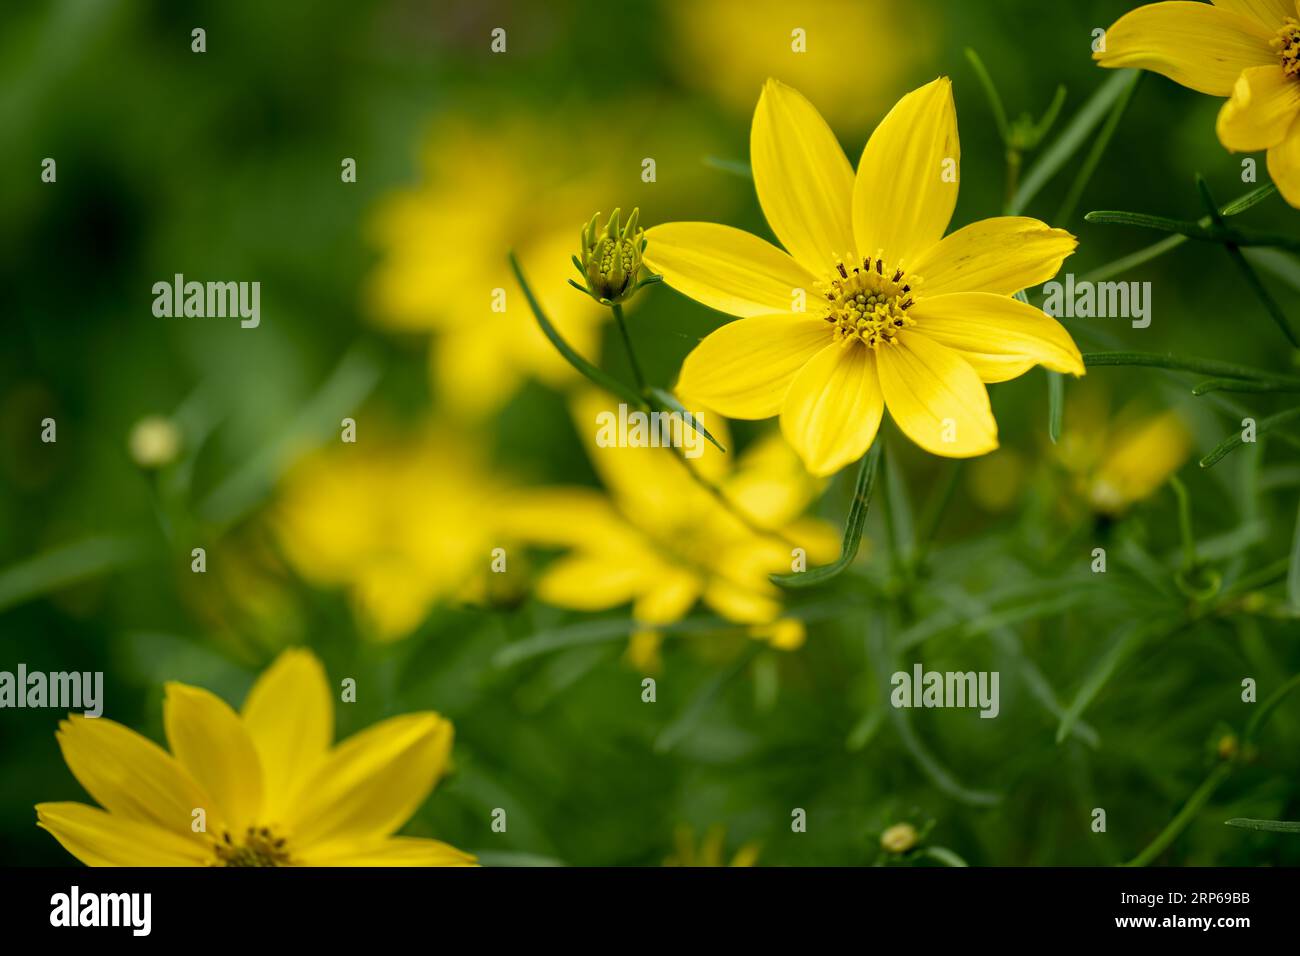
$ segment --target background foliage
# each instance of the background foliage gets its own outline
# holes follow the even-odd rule
[[[419,182],[435,123],[454,121],[493,131],[523,117],[583,151],[534,175],[582,182],[586,164],[605,169],[571,235],[594,210],[640,205],[644,224],[683,218],[721,221],[767,234],[749,182],[730,167],[747,160],[749,117],[763,75],[789,79],[825,111],[852,157],[890,102],[938,73],[953,75],[963,147],[963,186],[954,226],[1001,211],[1005,150],[965,49],[978,49],[1011,114],[1044,112],[1058,83],[1068,94],[1051,139],[1110,76],[1089,62],[1090,33],[1130,7],[1124,0],[1053,4],[1006,0],[781,5],[416,2],[362,4],[66,2],[5,4],[0,27],[0,288],[5,289],[0,405],[0,668],[105,670],[108,715],[159,739],[162,681],[197,682],[236,702],[280,646],[303,641],[323,656],[332,679],[358,678],[359,702],[339,712],[341,734],[405,710],[436,708],[456,723],[455,770],[408,827],[503,862],[659,864],[672,852],[675,829],[725,824],[730,849],[758,840],[763,864],[855,865],[878,861],[880,831],[901,820],[933,824],[926,839],[978,864],[1109,864],[1131,859],[1153,840],[1218,764],[1221,738],[1242,732],[1253,711],[1239,699],[1242,677],[1257,679],[1262,701],[1300,669],[1297,617],[1284,592],[1300,475],[1294,444],[1270,437],[1202,471],[1194,461],[1239,427],[1240,417],[1287,408],[1285,395],[1191,396],[1195,376],[1136,368],[1095,368],[1084,382],[1112,404],[1176,409],[1195,437],[1184,479],[1198,548],[1224,582],[1215,600],[1195,607],[1175,581],[1182,557],[1175,498],[1167,486],[1117,520],[1094,517],[1052,455],[1043,372],[992,389],[1004,450],[956,473],[953,497],[930,533],[929,517],[955,469],[888,433],[889,493],[872,507],[862,560],[832,587],[794,599],[810,623],[806,647],[782,654],[715,627],[688,627],[668,641],[655,705],[640,702],[641,675],[622,661],[627,611],[587,618],[510,593],[479,607],[443,601],[408,639],[387,645],[364,640],[342,595],[301,581],[278,561],[266,521],[286,469],[312,446],[335,439],[339,417],[413,424],[440,415],[427,372],[426,337],[382,328],[365,291],[379,255],[371,223],[383,197]],[[1202,214],[1194,172],[1225,202],[1251,189],[1213,135],[1216,103],[1153,75],[1143,80],[1069,222],[1054,218],[1084,155],[1080,152],[1025,210],[1081,237],[1067,268],[1080,275],[1160,237],[1081,219],[1087,209],[1133,209],[1192,220]],[[1083,349],[1169,351],[1294,372],[1296,359],[1219,245],[1190,242],[1122,277],[1153,283],[1153,324],[1143,331],[1111,318],[1068,323]],[[1159,861],[1182,864],[1297,864],[1300,839],[1224,827],[1228,817],[1300,819],[1300,709],[1285,703]],[[53,710],[0,712],[0,861],[13,865],[69,863],[66,853],[35,826],[34,802],[84,798],[58,754]],[[496,470],[537,482],[595,483],[560,392],[532,382],[470,435]],[[982,721],[969,711],[892,711],[881,683],[916,659],[933,669],[1001,671],[1001,717]],[[684,355],[720,318],[662,286],[643,293],[629,319],[649,379],[669,385]],[[261,280],[263,325],[153,317],[151,284],[174,275]],[[183,465],[152,480],[130,462],[125,437],[149,413],[174,414],[187,432]],[[1295,235],[1296,212],[1274,197],[1245,214],[1253,228]],[[853,469],[829,487],[818,513],[842,523]],[[1072,732],[1057,740],[1063,710],[1083,689],[1097,689]],[[526,659],[501,658],[502,649],[540,635],[558,646]],[[1268,285],[1299,322],[1296,286],[1266,271]],[[810,21],[808,62],[791,62],[789,30]],[[612,326],[605,328],[604,367],[629,378]],[[538,208],[500,208],[485,185],[484,215],[528,217]],[[189,573],[191,541],[209,547],[210,574]],[[507,27],[509,54],[489,55],[488,33]],[[492,807],[509,808],[508,834],[488,830]],[[43,157],[58,158],[58,185],[38,181]],[[1088,572],[1095,546],[1112,555],[1106,575]],[[38,441],[43,417],[58,420],[58,444]],[[357,158],[358,183],[339,182],[343,156]],[[208,53],[190,53],[192,27],[207,29]],[[658,182],[641,182],[641,157],[657,157]],[[790,833],[793,807],[808,810],[808,833]],[[1092,808],[1107,809],[1107,833],[1090,831]],[[759,428],[735,425],[741,448]]]

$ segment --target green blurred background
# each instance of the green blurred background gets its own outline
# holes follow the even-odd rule
[[[1068,702],[1130,625],[1179,613],[1177,511],[1166,487],[1118,520],[1079,518],[1068,477],[1050,465],[1044,373],[991,389],[1005,449],[996,465],[966,467],[936,533],[925,576],[900,605],[879,507],[869,520],[864,561],[826,593],[794,599],[817,617],[802,650],[782,654],[712,630],[670,640],[651,706],[617,639],[564,648],[504,667],[494,657],[507,644],[587,620],[527,598],[525,585],[480,607],[440,600],[410,637],[384,645],[363,638],[342,594],[300,580],[275,556],[265,517],[297,456],[335,438],[340,417],[411,425],[447,416],[428,370],[428,333],[388,327],[367,289],[384,253],[373,218],[387,198],[424,182],[447,129],[476,131],[441,162],[484,167],[482,215],[525,244],[534,228],[578,229],[592,211],[640,206],[645,225],[681,218],[722,221],[769,236],[745,175],[750,115],[764,75],[787,79],[824,111],[854,161],[873,125],[898,96],[941,73],[954,77],[964,178],[954,227],[1001,211],[1005,152],[964,48],[979,51],[1012,115],[1044,112],[1059,83],[1069,91],[1057,131],[1109,76],[1089,62],[1091,35],[1131,6],[1124,0],[1050,4],[1008,0],[836,4],[388,2],[332,5],[238,1],[184,4],[54,0],[6,4],[0,18],[0,286],[5,296],[0,392],[0,669],[105,671],[106,715],[161,740],[161,683],[201,683],[236,703],[281,646],[304,642],[322,655],[332,679],[358,678],[359,702],[338,709],[340,735],[409,709],[438,709],[456,724],[455,769],[404,832],[436,836],[494,863],[661,864],[679,827],[726,826],[728,851],[757,840],[761,864],[854,865],[879,861],[879,832],[902,820],[930,827],[926,839],[976,864],[1095,865],[1128,860],[1151,841],[1215,764],[1218,742],[1249,719],[1239,681],[1255,677],[1263,699],[1300,668],[1297,618],[1284,615],[1276,575],[1258,598],[1127,655],[1084,714],[1094,737],[1055,741],[1057,718],[1033,696],[1045,686]],[[1081,237],[1068,269],[1081,274],[1160,237],[1081,220],[1087,209],[1133,209],[1190,219],[1201,215],[1193,175],[1202,172],[1221,203],[1251,189],[1213,135],[1217,102],[1146,76],[1070,222],[1054,219],[1081,155],[1026,210]],[[1177,409],[1194,437],[1187,481],[1195,530],[1227,587],[1289,553],[1300,464],[1290,444],[1263,441],[1202,472],[1193,461],[1238,427],[1240,408],[1191,397],[1189,377],[1120,367],[1087,376],[1112,404]],[[1122,277],[1153,283],[1152,327],[1099,318],[1069,324],[1082,347],[1168,350],[1290,371],[1295,359],[1220,247],[1190,243]],[[1296,864],[1300,839],[1223,827],[1229,816],[1300,819],[1300,710],[1285,704],[1252,751],[1161,861],[1182,864]],[[35,824],[35,802],[85,798],[55,746],[56,711],[0,711],[0,863],[66,864],[72,859]],[[459,425],[499,472],[537,483],[595,483],[560,390],[531,380],[489,414]],[[916,637],[903,664],[1002,672],[1002,716],[988,722],[967,711],[914,712],[903,723],[883,702],[887,634]],[[643,295],[630,316],[649,379],[670,385],[684,355],[721,318],[661,286]],[[151,286],[174,275],[262,282],[261,327],[243,331],[235,320],[154,318]],[[897,531],[923,522],[951,467],[890,434]],[[126,439],[148,414],[174,415],[186,437],[181,464],[154,477],[132,464]],[[1245,215],[1252,227],[1295,234],[1296,213],[1275,196]],[[841,524],[853,474],[831,485],[818,512]],[[626,378],[629,369],[608,326],[602,364]],[[1088,574],[1089,550],[1114,545],[1107,576]],[[1286,405],[1282,398],[1234,396],[1260,417]],[[560,188],[587,198],[579,216],[550,203]],[[190,547],[208,548],[209,574],[190,574]],[[809,30],[804,60],[789,51],[792,28]],[[503,275],[507,241],[480,251]],[[964,595],[977,603],[950,619],[938,609]],[[488,829],[494,807],[509,809],[508,833]],[[39,441],[43,418],[57,419],[57,444]],[[507,53],[489,52],[494,27],[507,29]],[[1296,288],[1269,276],[1283,303],[1297,302]],[[791,833],[791,809],[807,810],[807,833]],[[57,184],[40,181],[43,158],[57,159]],[[356,158],[357,182],[340,182],[342,158]],[[192,28],[206,29],[206,53],[190,52]],[[1107,809],[1107,833],[1091,832],[1094,807]],[[741,448],[766,424],[734,427]],[[645,156],[657,160],[656,182],[640,177]]]

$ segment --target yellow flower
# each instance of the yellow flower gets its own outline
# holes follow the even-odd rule
[[[677,827],[674,833],[674,853],[665,860],[664,865],[670,867],[724,867],[726,831],[722,825],[716,823],[707,830],[703,839],[697,845],[694,829],[684,824]],[[756,841],[750,841],[739,848],[726,866],[733,867],[752,867],[756,865],[761,848]]]
[[[837,125],[860,132],[870,116],[889,105],[887,92],[915,65],[929,59],[936,33],[930,12],[919,5],[886,0],[746,0],[672,0],[663,7],[674,41],[665,45],[684,84],[709,90],[729,109],[746,114],[753,108],[753,93],[773,72],[820,104],[826,117]],[[869,58],[863,59],[864,43],[869,44]],[[845,69],[847,63],[861,64],[857,69]]]
[[[683,618],[699,600],[727,620],[750,626],[750,635],[785,650],[800,646],[804,637],[802,622],[782,616],[781,591],[767,579],[770,573],[791,572],[794,548],[804,548],[809,565],[832,559],[839,549],[838,533],[823,521],[800,517],[819,490],[777,435],[756,442],[733,468],[729,457],[710,445],[690,464],[676,459],[676,451],[651,447],[601,447],[596,444],[597,415],[610,409],[609,397],[591,390],[574,402],[576,422],[610,496],[585,488],[551,488],[520,492],[502,511],[519,539],[568,552],[550,564],[537,582],[536,594],[549,604],[581,611],[601,611],[631,602],[637,629],[629,652],[632,664],[648,671],[656,667],[661,628]],[[731,507],[746,517],[747,524],[689,476],[688,466],[717,486]],[[704,412],[704,425],[725,443],[721,420]]]
[[[1161,487],[1186,461],[1191,451],[1191,436],[1179,416],[1171,410],[1152,415],[1143,413],[1131,405],[1112,417],[1108,415],[1101,394],[1088,392],[1070,402],[1066,416],[1066,426],[1056,449],[1057,458],[1071,475],[1077,492],[1096,513],[1117,516]]]
[[[423,158],[424,182],[389,197],[376,214],[372,229],[382,255],[369,287],[369,306],[376,321],[394,330],[434,332],[430,353],[430,377],[440,399],[455,413],[476,418],[496,411],[530,378],[561,388],[576,380],[576,374],[542,334],[509,272],[505,252],[514,247],[547,316],[575,349],[592,358],[598,352],[600,327],[609,311],[570,287],[574,238],[601,196],[613,193],[614,181],[605,162],[592,163],[601,151],[568,145],[571,138],[525,120],[508,120],[484,129],[463,123],[444,123],[435,129]]]
[[[134,731],[109,719],[74,716],[61,723],[57,738],[70,771],[102,808],[72,802],[37,804],[38,822],[78,859],[90,866],[431,866],[472,865],[475,858],[437,840],[392,836],[415,812],[446,769],[454,732],[449,722],[434,712],[421,712],[388,719],[332,747],[334,719],[331,690],[320,662],[309,651],[286,650],[253,686],[239,714],[204,688],[168,683],[162,712],[170,753]]]
[[[1102,67],[1135,67],[1157,72],[1192,90],[1227,99],[1217,116],[1217,136],[1224,147],[1234,152],[1267,150],[1267,165],[1272,180],[1289,203],[1300,209],[1300,11],[1295,0],[1218,0],[1213,4],[1180,1],[1143,5],[1120,18],[1105,34],[1105,48],[1092,55]]]
[[[503,484],[458,436],[436,430],[418,436],[388,436],[371,432],[361,435],[356,444],[341,444],[302,460],[287,476],[271,519],[283,552],[299,574],[314,584],[346,590],[363,630],[382,641],[407,636],[439,601],[481,601],[498,576],[491,572],[492,550],[505,545],[501,525],[493,520],[495,502],[505,494]]]
[[[997,429],[984,383],[1012,380],[1037,364],[1079,376],[1085,371],[1076,345],[1058,322],[1010,295],[1052,277],[1077,243],[1072,235],[1023,216],[978,221],[944,238],[958,193],[959,144],[950,82],[942,77],[901,99],[868,139],[855,175],[836,138],[813,106],[795,90],[769,79],[759,100],[751,131],[751,162],[757,195],[767,220],[788,253],[746,232],[712,223],[682,222],[657,226],[647,231],[646,263],[679,292],[740,319],[708,335],[684,361],[678,389],[731,418],[760,419],[780,414],[781,430],[812,473],[826,476],[860,457],[873,442],[885,407],[910,439],[932,453],[955,458],[983,454],[997,447]]]

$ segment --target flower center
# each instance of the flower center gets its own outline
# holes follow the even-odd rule
[[[830,305],[824,319],[833,325],[835,341],[858,340],[870,347],[892,342],[899,331],[916,323],[906,313],[913,304],[915,291],[920,282],[919,277],[910,276],[900,267],[890,267],[878,256],[874,258],[867,256],[860,266],[847,267],[844,260],[836,261],[830,282],[820,287]]]
[[[1300,78],[1300,22],[1294,17],[1289,17],[1270,43],[1278,51],[1285,75],[1291,78]]]
[[[274,832],[268,827],[257,828],[249,826],[242,840],[233,839],[229,831],[223,831],[222,839],[214,844],[216,862],[211,865],[226,867],[277,867],[290,865],[290,857],[284,838],[277,838]]]

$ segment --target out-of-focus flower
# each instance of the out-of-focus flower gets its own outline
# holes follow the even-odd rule
[[[889,91],[896,88],[910,65],[924,62],[932,50],[936,27],[920,5],[887,0],[723,0],[670,0],[665,9],[674,41],[668,46],[683,82],[707,90],[740,115],[750,113],[755,93],[771,74],[796,87],[821,105],[824,115],[836,125],[855,132],[865,130],[873,117],[890,104]]]
[[[729,457],[706,443],[699,459],[683,460],[673,450],[653,447],[600,447],[596,440],[598,415],[611,410],[609,397],[590,389],[574,401],[575,418],[595,467],[609,493],[577,487],[523,490],[502,506],[502,514],[522,541],[567,550],[547,567],[536,584],[536,595],[551,604],[582,611],[601,611],[630,602],[638,628],[629,650],[632,663],[648,671],[657,667],[661,628],[683,618],[699,600],[725,619],[748,626],[752,636],[787,650],[803,644],[803,622],[782,616],[781,591],[767,579],[770,573],[790,573],[794,548],[804,548],[809,566],[832,559],[838,551],[839,533],[821,520],[800,517],[821,488],[777,435],[761,439],[732,465]],[[732,512],[686,473],[689,468],[720,489]],[[704,412],[704,426],[726,443],[721,421]]]
[[[437,393],[452,411],[473,416],[494,412],[530,377],[559,388],[575,380],[576,373],[545,339],[509,272],[505,254],[514,248],[549,319],[576,350],[595,359],[601,325],[609,311],[567,285],[573,274],[573,238],[602,196],[618,195],[618,180],[600,148],[523,119],[512,119],[490,127],[448,122],[435,128],[423,155],[421,184],[392,195],[380,208],[372,226],[382,257],[369,285],[370,307],[376,320],[392,329],[434,333],[430,356],[432,380]]]
[[[1233,152],[1267,151],[1267,166],[1272,180],[1289,203],[1300,209],[1300,9],[1294,0],[1217,0],[1214,4],[1178,1],[1144,5],[1122,16],[1105,34],[1105,46],[1092,54],[1101,67],[1134,67],[1157,72],[1194,91],[1227,98],[1218,115],[1216,129],[1221,145]]]
[[[988,512],[1000,513],[1009,509],[1019,500],[1026,476],[1027,470],[1023,457],[1012,448],[1004,447],[970,463],[966,486],[974,502]]]
[[[128,439],[128,446],[132,459],[141,469],[152,470],[164,467],[174,461],[180,450],[182,439],[180,429],[171,419],[156,414],[142,419],[133,426]]]
[[[755,187],[768,222],[788,252],[740,230],[712,223],[675,222],[647,230],[646,265],[681,293],[740,319],[712,332],[685,358],[678,388],[730,418],[759,419],[779,415],[782,432],[814,475],[829,475],[862,456],[875,438],[886,406],[904,434],[932,454],[959,458],[984,454],[997,447],[997,429],[984,383],[1010,381],[1037,365],[1078,376],[1085,372],[1078,348],[1059,322],[1011,295],[1054,276],[1077,242],[1071,234],[1026,217],[1000,217],[976,222],[944,237],[956,202],[960,148],[950,81],[942,77],[903,97],[872,133],[855,173],[834,135],[813,105],[794,89],[769,79],[754,115],[750,150]]]
[[[322,665],[309,651],[286,650],[256,682],[238,713],[208,690],[169,682],[162,710],[170,752],[111,719],[74,716],[61,723],[57,738],[69,770],[102,808],[74,802],[37,804],[38,822],[71,853],[89,866],[472,866],[475,858],[437,840],[392,836],[414,814],[446,769],[453,739],[452,724],[434,712],[419,712],[385,720],[333,747],[333,697]]]
[[[697,842],[694,828],[683,823],[674,830],[674,853],[665,860],[664,865],[670,867],[752,867],[756,865],[761,849],[757,841],[750,841],[739,847],[729,862],[725,862],[726,830],[721,824],[714,824],[708,828],[702,840]]]
[[[1066,423],[1060,442],[1055,446],[1056,456],[1070,475],[1077,493],[1097,513],[1116,516],[1153,493],[1186,461],[1191,451],[1191,436],[1176,412],[1166,411],[1154,415],[1144,414],[1132,405],[1111,418],[1100,393],[1090,391],[1071,401],[1066,412]]]
[[[506,546],[494,509],[506,493],[503,484],[460,436],[434,430],[422,435],[366,437],[361,443],[338,445],[301,461],[286,477],[271,519],[281,547],[295,571],[314,584],[346,590],[363,630],[381,641],[407,636],[439,601],[481,602],[502,576],[491,571],[492,549]]]

